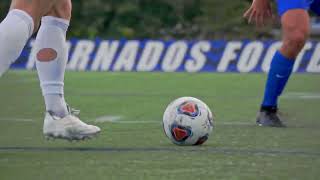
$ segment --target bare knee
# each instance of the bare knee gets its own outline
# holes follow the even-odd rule
[[[287,57],[291,58],[295,58],[299,53],[304,46],[307,39],[308,39],[309,35],[309,17],[308,13],[304,10],[292,10],[283,15],[283,16],[281,20],[282,22],[283,36],[283,45],[281,49],[281,52]]]
[[[71,0],[58,0],[51,9],[47,15],[56,17],[64,19],[69,20],[71,19],[72,5]]]
[[[308,37],[308,33],[298,30],[296,30],[291,32],[287,34],[286,34],[283,40],[283,46],[282,48],[288,53],[286,53],[289,58],[295,58],[299,53],[304,46],[306,41]]]
[[[55,0],[31,0],[33,1],[27,0],[12,0],[10,9],[17,9],[22,10],[29,14],[33,19],[34,23],[34,31],[37,31],[38,28],[40,23],[41,17],[49,11],[52,7],[55,2]]]

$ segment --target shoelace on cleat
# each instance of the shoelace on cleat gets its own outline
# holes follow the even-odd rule
[[[68,105],[67,106],[68,111],[71,115],[78,116],[80,115],[80,110],[75,109],[71,107]]]

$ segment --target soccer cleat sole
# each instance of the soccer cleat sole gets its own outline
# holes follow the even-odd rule
[[[69,142],[78,141],[82,141],[89,140],[95,138],[99,135],[100,132],[96,132],[98,133],[90,134],[85,134],[74,136],[67,136],[55,134],[46,134],[44,135],[46,140],[51,140],[53,141],[57,139],[66,140],[71,141]]]

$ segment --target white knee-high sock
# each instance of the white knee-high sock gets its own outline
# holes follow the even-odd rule
[[[32,35],[34,27],[34,23],[32,17],[28,14],[22,10],[14,9],[9,12],[5,19],[1,22],[0,27],[0,77],[7,71],[10,66],[19,56],[28,39]]]
[[[68,114],[66,103],[64,99],[64,77],[68,56],[66,41],[66,33],[69,25],[69,21],[63,19],[50,16],[42,17],[42,23],[35,41],[36,55],[33,56],[36,58],[36,65],[40,82],[40,84],[45,101],[46,106],[46,110],[53,112],[56,116],[63,117]],[[46,50],[50,51],[49,55],[39,55],[41,51],[45,52]],[[49,58],[45,57],[49,56]]]

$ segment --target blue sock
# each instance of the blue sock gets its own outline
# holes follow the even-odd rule
[[[281,94],[284,89],[289,78],[291,74],[294,64],[294,59],[290,59],[285,57],[278,51],[277,51],[274,56],[272,60],[268,77],[266,84],[264,98],[262,103],[262,107],[277,107],[277,102],[278,98]]]

